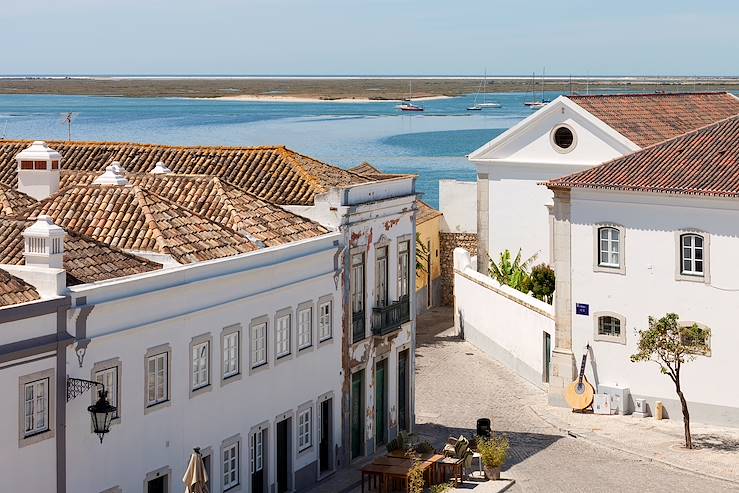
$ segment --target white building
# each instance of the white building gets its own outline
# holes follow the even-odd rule
[[[550,230],[552,193],[538,183],[588,168],[739,113],[739,99],[728,93],[673,93],[599,96],[561,96],[469,155],[469,160],[476,166],[478,202],[477,207],[478,257],[479,272],[487,274],[488,258],[496,258],[506,248],[514,254],[521,248],[526,257],[536,254],[539,262],[549,263],[551,256]]]
[[[637,352],[637,330],[648,327],[648,316],[661,317],[667,313],[677,313],[682,323],[710,328],[710,351],[682,368],[682,389],[689,402],[691,418],[700,422],[739,426],[739,394],[736,389],[734,368],[739,337],[736,327],[735,307],[739,294],[739,267],[734,258],[739,245],[739,117],[733,117],[583,172],[552,180],[547,185],[554,193],[554,263],[557,277],[555,353],[550,394],[552,402],[561,401],[563,386],[570,382],[588,342],[592,348],[592,362],[586,367],[589,380],[599,387],[626,387],[634,398],[645,398],[651,407],[656,399],[664,402],[671,418],[682,419],[673,383],[652,363],[631,363],[628,356]]]
[[[61,376],[103,382],[119,414],[101,446],[91,430],[87,408],[96,394],[91,391],[61,406],[62,399],[45,400],[49,416],[66,416],[64,427],[56,434],[53,423],[42,440],[19,442],[20,427],[6,428],[14,442],[2,441],[13,460],[28,460],[18,452],[24,442],[48,455],[49,469],[57,469],[57,481],[47,478],[37,491],[176,491],[193,447],[201,447],[209,470],[211,491],[303,491],[358,456],[367,453],[413,423],[414,326],[411,263],[414,258],[414,177],[401,177],[375,182],[282,149],[198,149],[199,155],[218,156],[218,163],[193,157],[194,150],[150,146],[68,143],[55,167],[30,167],[52,194],[39,202],[2,186],[4,213],[39,219],[35,224],[3,218],[2,267],[36,287],[42,297],[53,288],[68,313],[59,319],[59,345],[75,341],[52,368],[59,393],[67,389]],[[53,258],[23,255],[23,232],[35,231],[40,223],[55,233]],[[224,175],[259,191],[262,164],[272,166],[273,187],[260,191],[285,204],[278,206],[218,176]],[[0,378],[18,388],[21,376],[35,375],[37,368],[14,365],[9,373],[0,368]],[[15,350],[18,341],[2,339],[0,349],[8,361],[26,357]],[[124,159],[110,166],[109,146],[118,146]],[[14,477],[15,462],[4,462],[0,472]],[[214,173],[198,174],[202,169],[177,169],[183,165],[203,166]],[[2,143],[0,147],[6,154],[19,143]],[[175,159],[181,160],[154,165],[162,155]],[[25,170],[23,153],[12,166]],[[125,170],[148,164],[151,170]],[[45,313],[22,311],[29,318]],[[232,164],[228,173],[219,165]],[[27,272],[42,269],[44,276]]]

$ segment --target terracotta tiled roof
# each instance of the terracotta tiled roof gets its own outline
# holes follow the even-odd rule
[[[257,246],[232,229],[204,217],[140,186],[92,185],[68,186],[41,202],[32,210],[27,212],[27,216],[33,218],[40,214],[48,215],[58,225],[69,231],[75,231],[112,246],[129,251],[149,252],[169,255],[182,264],[225,257],[256,250]]]
[[[584,188],[708,195],[739,197],[739,115],[697,130],[583,171],[546,182],[550,188]]]
[[[321,162],[282,147],[178,147],[159,145],[128,143],[77,142],[48,142],[49,146],[61,153],[63,157],[62,169],[103,172],[107,166],[117,160],[126,171],[146,173],[152,170],[157,162],[161,161],[175,173],[210,175],[215,176],[273,203],[288,205],[313,205],[313,198],[318,193],[323,193],[333,186],[343,186],[371,181],[365,177]],[[30,145],[30,141],[0,141],[0,181],[15,188],[16,178],[14,156]]]
[[[319,224],[289,211],[277,205],[271,204],[216,177],[199,175],[160,174],[142,173],[123,173],[130,184],[139,186],[209,219],[220,223],[252,239],[259,240],[267,246],[277,245],[326,234],[328,230]],[[61,188],[72,185],[91,184],[101,173],[95,172],[61,171]]]
[[[708,93],[629,94],[588,96],[567,96],[575,103],[642,148],[674,137],[735,115],[739,114],[739,98],[727,93]]]
[[[21,279],[12,275],[4,270],[0,269],[0,305],[2,307],[39,300],[40,296],[34,287]]]
[[[416,223],[421,224],[430,220],[434,218],[442,216],[441,212],[433,208],[421,200],[416,198],[416,203],[418,210],[416,218]]]
[[[148,272],[160,269],[161,265],[143,258],[126,253],[118,249],[71,231],[67,231],[63,264],[67,274],[67,285],[73,285],[99,281]],[[24,261],[23,253],[24,247],[22,233],[32,222],[0,217],[0,264],[23,265]]]
[[[362,175],[382,175],[383,172],[371,164],[367,162],[363,162],[363,163],[357,166],[350,168],[349,167],[349,171]]]
[[[8,216],[13,215],[24,209],[32,207],[38,203],[35,199],[7,185],[0,183],[0,214]]]

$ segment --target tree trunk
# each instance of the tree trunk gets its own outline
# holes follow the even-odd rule
[[[692,438],[690,430],[690,419],[688,407],[687,402],[679,386],[676,386],[678,395],[681,403],[684,425],[685,445],[688,450],[693,448],[692,442]]]

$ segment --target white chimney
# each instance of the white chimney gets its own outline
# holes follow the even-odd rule
[[[103,185],[114,185],[123,186],[128,185],[128,181],[121,173],[122,168],[118,162],[113,162],[111,165],[107,166],[105,172],[94,180],[92,184]]]
[[[23,231],[24,243],[24,256],[26,265],[57,269],[63,269],[63,264],[65,231],[60,227],[54,224],[50,217],[43,215],[39,215],[35,223]]]
[[[172,172],[162,161],[158,161],[152,171],[149,173],[154,174],[167,174]]]
[[[18,190],[38,200],[44,199],[55,193],[59,188],[60,166],[62,158],[61,154],[51,148],[43,141],[35,141],[32,145],[19,153],[15,157],[18,175]]]

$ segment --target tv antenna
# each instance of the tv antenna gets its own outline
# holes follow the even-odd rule
[[[63,121],[67,124],[68,134],[68,141],[72,141],[72,123],[75,118],[76,118],[77,114],[78,113],[69,112],[65,114],[64,113]]]

